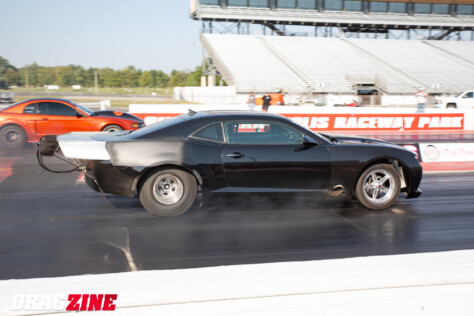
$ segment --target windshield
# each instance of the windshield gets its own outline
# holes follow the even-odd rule
[[[91,110],[83,106],[78,104],[71,101],[70,102],[70,103],[81,110],[89,115],[95,115],[94,111]]]
[[[459,97],[465,92],[461,92],[459,93],[454,97]]]
[[[288,120],[292,122],[305,129],[306,130],[305,134],[307,135],[311,133],[312,134],[318,137],[324,138],[330,142],[332,142],[330,139],[331,137],[327,135],[321,134],[317,132],[312,130],[307,126],[303,125],[302,121],[297,118],[289,119],[288,117]]]

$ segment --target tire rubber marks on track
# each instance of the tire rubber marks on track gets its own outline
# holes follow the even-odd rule
[[[14,163],[18,160],[23,159],[22,157],[10,157],[6,158],[0,158],[0,183],[2,183],[2,182],[13,174],[13,169],[12,167]]]

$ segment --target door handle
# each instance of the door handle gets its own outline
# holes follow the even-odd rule
[[[228,156],[226,157],[236,158],[240,158],[245,157],[245,155],[241,153],[237,152],[235,152],[231,154],[226,155]]]

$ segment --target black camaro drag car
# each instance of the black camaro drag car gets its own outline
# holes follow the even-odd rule
[[[170,216],[182,214],[194,204],[200,186],[203,201],[219,193],[229,193],[282,194],[286,193],[354,196],[366,207],[372,209],[384,209],[394,204],[402,191],[408,199],[420,196],[419,186],[422,176],[422,168],[413,153],[399,146],[380,140],[352,137],[337,137],[313,132],[280,115],[255,112],[223,111],[190,112],[134,131],[123,131],[108,133],[81,132],[43,138],[38,147],[38,160],[43,167],[43,156],[60,156],[77,165],[75,169],[85,171],[86,184],[96,191],[131,197],[137,196],[146,210],[155,215]]]

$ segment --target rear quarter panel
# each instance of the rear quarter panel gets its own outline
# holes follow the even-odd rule
[[[181,163],[183,160],[183,153],[184,141],[179,141],[175,139],[171,139],[167,140],[162,140],[158,141],[148,140],[139,141],[141,140],[117,142],[107,142],[106,148],[111,158],[111,162],[116,166],[143,167],[151,167],[163,164],[172,163]]]
[[[39,140],[36,134],[35,123],[33,119],[35,114],[24,114],[4,112],[0,112],[0,129],[9,124],[20,126],[25,132],[27,136],[28,142]]]
[[[204,191],[211,191],[220,189],[227,186],[227,183],[222,166],[221,157],[221,153],[223,144],[214,142],[202,141],[196,139],[190,140],[171,138],[172,139],[149,140],[139,140],[120,142],[107,142],[106,148],[111,158],[111,161],[114,166],[125,166],[145,171],[142,174],[155,167],[166,166],[178,166],[193,174],[196,178]]]

